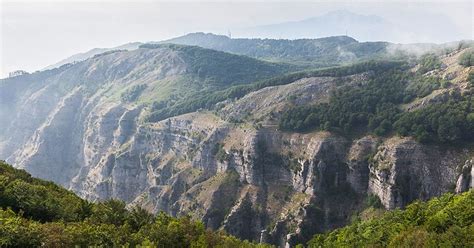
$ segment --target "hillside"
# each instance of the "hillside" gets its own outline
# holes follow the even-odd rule
[[[365,42],[361,43],[350,37],[346,36],[338,36],[315,39],[299,39],[295,40],[275,39],[249,39],[241,38],[231,39],[226,36],[201,33],[192,33],[184,36],[160,42],[188,45],[193,45],[252,57],[272,61],[280,61],[306,65],[310,64],[320,66],[334,65],[347,62],[353,62],[366,59],[372,59],[386,55],[388,43],[384,42]]]
[[[155,216],[139,207],[125,209],[125,203],[117,200],[110,200],[99,203],[92,203],[84,200],[51,182],[33,178],[25,171],[16,169],[0,160],[0,223],[0,246],[5,247],[69,247],[78,246],[82,247],[99,246],[111,247],[120,246],[148,246],[187,247],[267,247],[267,245],[261,244],[257,245],[246,241],[242,241],[221,232],[213,232],[205,229],[204,224],[192,220],[188,217],[174,218],[168,215],[161,213]]]
[[[119,105],[129,109],[140,109],[147,106],[155,110],[165,111],[184,101],[218,90],[223,90],[234,85],[244,84],[278,75],[295,69],[292,66],[265,62],[246,57],[195,47],[169,46],[162,46],[154,48],[142,48],[131,51],[111,51],[101,54],[82,62],[64,65],[59,68],[0,80],[0,117],[7,121],[0,133],[0,155],[6,159],[27,140],[48,118],[48,114],[61,110],[69,111],[80,106],[89,105],[85,112],[106,111],[114,105]],[[104,107],[104,109],[89,109],[96,106]],[[187,112],[194,112],[197,108],[190,108]],[[32,112],[21,111],[24,109],[35,110]],[[66,110],[69,106],[73,109]]]
[[[386,209],[403,208],[415,200],[428,200],[448,192],[464,192],[473,187],[472,176],[474,163],[472,89],[473,68],[469,62],[473,51],[464,44],[420,56],[399,56],[397,60],[371,60],[324,68],[311,67],[299,72],[300,67],[283,63],[272,63],[245,56],[192,46],[167,44],[145,44],[136,50],[107,52],[81,62],[42,72],[10,78],[0,82],[0,115],[5,122],[0,132],[0,156],[16,167],[25,169],[34,176],[52,181],[91,201],[121,199],[129,206],[139,205],[151,213],[165,212],[173,216],[190,215],[208,228],[224,231],[239,238],[282,246],[306,243],[316,233],[324,233],[350,223],[351,216],[364,210],[368,199],[378,201]],[[360,44],[347,37],[326,39],[328,49],[321,53],[333,58],[331,47],[337,47],[340,42]],[[292,43],[281,43],[285,50],[291,50]],[[356,53],[367,54],[363,47],[358,47]]]
[[[324,234],[316,235],[313,239],[308,242],[308,247],[371,247],[375,246],[382,247],[470,247],[474,246],[474,239],[472,235],[474,228],[474,190],[458,195],[446,194],[426,202],[417,202],[409,205],[403,210],[394,210],[375,217],[369,217],[365,220],[358,219],[349,226]],[[377,209],[371,208],[361,215],[372,213],[377,213]]]

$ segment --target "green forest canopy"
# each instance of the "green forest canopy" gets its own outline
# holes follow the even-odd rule
[[[308,243],[308,247],[326,247],[330,248],[335,247],[474,247],[474,189],[459,195],[449,193],[437,198],[434,198],[427,202],[418,201],[409,205],[403,210],[399,209],[387,212],[380,217],[364,221],[357,221],[343,228],[337,229],[327,233],[315,235]]]
[[[116,200],[110,200],[99,203],[91,203],[60,187],[51,182],[33,178],[26,171],[16,169],[0,160],[0,247],[71,247],[75,246],[86,247],[92,246],[111,247],[127,246],[178,247],[268,247],[269,245],[252,243],[247,241],[242,241],[221,231],[207,231],[202,222],[194,221],[187,217],[174,218],[164,213],[153,215],[138,206],[128,210],[124,202]]]
[[[428,142],[449,143],[474,140],[474,100],[471,93],[467,92],[461,94],[454,91],[448,96],[449,101],[441,103],[435,103],[427,107],[410,112],[403,112],[399,106],[404,103],[408,103],[418,97],[423,97],[429,94],[434,90],[449,84],[440,78],[423,76],[418,73],[412,73],[399,66],[393,67],[373,75],[368,82],[360,87],[344,87],[337,90],[331,95],[328,103],[306,106],[296,106],[291,108],[283,113],[279,124],[280,128],[284,130],[304,132],[314,130],[328,130],[350,135],[356,132],[370,132],[380,136],[386,135],[395,132],[403,136],[412,136],[421,142]]]

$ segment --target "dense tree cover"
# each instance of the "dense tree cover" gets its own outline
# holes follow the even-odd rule
[[[470,71],[468,75],[468,82],[470,86],[470,87],[474,87],[474,70],[472,71]]]
[[[291,73],[269,79],[263,80],[250,84],[245,84],[233,86],[223,90],[215,91],[210,91],[206,93],[200,93],[185,99],[168,108],[152,109],[152,112],[147,119],[151,122],[162,120],[169,117],[191,112],[195,111],[201,108],[212,108],[216,103],[231,99],[240,98],[249,93],[267,87],[272,86],[283,85],[291,83],[302,78],[330,76],[345,76],[370,71],[377,73],[392,67],[401,66],[403,62],[391,61],[367,61],[346,66],[342,66]]]
[[[380,135],[386,134],[392,130],[392,125],[400,111],[396,106],[403,101],[405,96],[404,90],[410,76],[400,67],[395,67],[378,73],[362,87],[345,87],[334,92],[330,98],[329,103],[326,103],[314,106],[303,106],[295,107],[283,113],[280,122],[280,128],[286,130],[307,131],[315,128],[325,130],[332,130],[348,134],[349,133],[360,129],[372,131]]]
[[[359,220],[343,228],[337,229],[328,233],[315,235],[308,243],[308,247],[474,247],[474,190],[458,195],[446,194],[426,202],[418,201],[409,205],[403,210],[399,209],[387,212],[381,217],[363,221]]]
[[[425,77],[421,76],[418,76],[413,79],[413,83],[408,84],[406,88],[406,93],[405,91],[406,96],[404,98],[404,102],[407,102],[411,100],[416,97],[424,97],[428,95],[433,91],[442,87],[444,88],[448,86],[449,85],[449,81],[442,79],[438,77],[432,76]]]
[[[122,246],[131,247],[141,246],[152,247],[268,247],[262,244],[257,245],[246,241],[241,241],[224,233],[207,230],[201,222],[196,222],[187,217],[174,218],[162,213],[155,216],[138,207],[127,209],[123,202],[116,200],[111,200],[99,203],[91,203],[81,199],[72,193],[52,183],[33,178],[23,170],[17,170],[3,162],[0,163],[0,247],[87,247],[91,246],[110,247],[118,247]]]
[[[432,70],[441,68],[441,66],[442,64],[437,55],[430,53],[428,54],[422,55],[420,59],[420,64],[419,62],[420,67],[418,71],[422,74]]]
[[[17,170],[0,161],[0,207],[5,208],[9,207],[16,212],[22,212],[23,217],[35,219],[42,222],[63,220],[66,221],[80,221],[87,214],[83,211],[87,211],[85,207],[87,203],[72,193],[58,186],[53,183],[33,178],[29,174],[22,170]]]
[[[299,39],[295,40],[273,39],[231,39],[225,36],[219,35],[199,33],[193,33],[167,41],[165,42],[187,45],[194,45],[222,51],[275,61],[285,61],[295,63],[300,63],[324,66],[332,65],[342,62],[353,62],[358,60],[386,56],[386,48],[389,43],[385,42],[359,42],[351,37],[343,36],[337,36],[314,39]]]
[[[267,62],[244,56],[193,46],[187,46],[171,44],[144,44],[139,48],[169,48],[179,53],[186,64],[188,73],[195,75],[199,80],[201,84],[205,84],[217,86],[227,86],[244,83],[249,83],[289,72],[299,68],[290,64],[273,63]]]
[[[416,111],[404,113],[394,124],[395,128],[400,135],[407,136],[412,136],[421,142],[437,142],[446,143],[458,141],[470,141],[474,140],[474,98],[470,95],[462,96],[457,93],[452,93],[448,102],[440,104],[434,104]]]
[[[474,66],[474,49],[472,48],[464,52],[463,53],[459,58],[459,64],[466,67]]]
[[[283,113],[279,124],[281,129],[304,132],[316,129],[333,131],[348,135],[360,132],[370,132],[382,136],[394,132],[404,136],[412,136],[422,142],[430,142],[451,143],[459,141],[474,141],[474,107],[471,94],[467,93],[463,96],[458,93],[452,93],[449,97],[449,101],[442,103],[436,103],[412,112],[402,112],[398,105],[412,101],[415,97],[423,97],[429,94],[434,90],[447,85],[447,81],[431,76],[426,77],[418,73],[411,73],[400,67],[393,68],[376,74],[365,84],[360,87],[345,87],[337,90],[332,94],[328,103],[311,106],[299,106],[291,108]]]

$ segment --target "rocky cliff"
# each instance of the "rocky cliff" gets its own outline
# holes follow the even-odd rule
[[[164,211],[176,216],[188,214],[203,221],[209,228],[222,229],[241,238],[273,243],[282,246],[295,244],[309,239],[314,233],[329,230],[346,224],[352,215],[366,207],[365,202],[368,195],[376,195],[386,209],[402,207],[416,199],[427,199],[449,191],[461,192],[473,187],[473,149],[469,146],[455,147],[421,144],[408,137],[376,137],[369,134],[351,138],[328,132],[293,133],[280,131],[276,125],[280,112],[290,106],[327,102],[330,92],[339,87],[357,87],[365,84],[372,72],[336,77],[306,77],[289,84],[264,88],[250,93],[239,99],[229,99],[212,108],[169,118],[158,122],[148,122],[144,119],[150,111],[150,99],[172,102],[182,96],[179,90],[203,87],[189,74],[190,66],[179,51],[167,48],[142,49],[109,53],[73,65],[69,65],[38,75],[28,75],[3,81],[0,85],[2,94],[1,117],[9,116],[0,134],[0,156],[19,168],[24,168],[35,176],[54,181],[90,200],[118,198],[132,205],[137,203],[152,212]],[[465,78],[458,84],[464,87]]]

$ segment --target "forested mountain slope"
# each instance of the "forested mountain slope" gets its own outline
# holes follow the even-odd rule
[[[110,200],[95,204],[82,199],[72,193],[50,182],[34,178],[24,171],[16,169],[0,160],[0,247],[71,247],[78,246],[82,247],[99,246],[107,247],[126,246],[191,247],[266,247],[270,245],[259,245],[241,241],[232,236],[228,236],[221,232],[214,232],[205,229],[202,223],[193,221],[188,217],[174,218],[163,213],[154,216],[138,206],[127,210],[125,203],[117,200]]]
[[[201,33],[191,33],[191,34],[160,42],[188,45],[195,45],[208,48],[273,61],[282,61],[291,62],[299,64],[309,64],[323,66],[334,65],[345,62],[354,62],[360,60],[378,57],[387,57],[387,46],[390,44],[386,42],[360,42],[348,36],[338,36],[315,39],[298,39],[294,40],[276,39],[262,39],[230,38],[226,36]]]
[[[472,50],[464,45],[455,46],[448,50],[402,60],[374,60],[327,68],[314,68],[296,72],[300,67],[282,63],[271,63],[244,56],[191,46],[164,44],[146,44],[137,50],[108,52],[82,62],[47,71],[5,79],[0,82],[0,115],[5,122],[0,134],[0,156],[18,168],[23,168],[34,176],[54,181],[89,200],[121,199],[131,206],[138,205],[153,213],[162,211],[175,216],[191,215],[213,229],[222,229],[239,238],[270,243],[281,246],[304,243],[314,235],[346,225],[354,214],[365,209],[367,198],[379,199],[383,207],[389,209],[402,208],[417,199],[427,200],[447,192],[463,192],[473,187],[473,115],[472,94],[474,75],[470,61]]]
[[[453,48],[458,46],[459,42],[455,42],[442,44],[424,43],[408,44],[397,44],[386,42],[360,42],[355,39],[348,36],[336,36],[313,39],[296,39],[292,40],[284,39],[232,38],[222,35],[217,35],[209,33],[191,33],[186,35],[168,40],[162,41],[157,43],[169,43],[199,46],[211,49],[272,61],[282,61],[301,65],[322,67],[373,59],[403,58],[417,56],[432,52],[441,53],[447,52]],[[472,44],[472,41],[464,41],[465,44]]]

